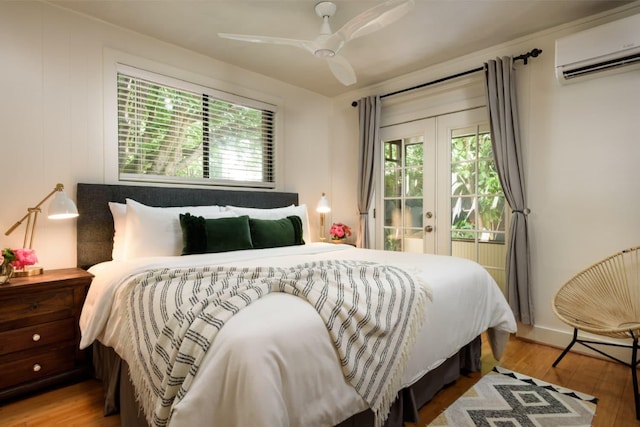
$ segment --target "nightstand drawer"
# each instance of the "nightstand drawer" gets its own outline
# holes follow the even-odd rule
[[[65,288],[59,290],[47,292],[41,292],[29,294],[25,294],[23,297],[10,299],[3,301],[0,310],[0,323],[16,320],[23,320],[27,318],[58,312],[68,311],[70,317],[73,306],[73,289],[69,288]]]
[[[32,326],[4,332],[0,332],[0,355],[28,349],[34,349],[55,343],[75,339],[75,331],[74,318],[68,318],[59,321],[51,322]]]
[[[64,372],[73,369],[75,364],[74,359],[75,346],[70,346],[52,350],[32,356],[27,356],[15,361],[10,362],[0,365],[0,388],[3,388],[44,378],[50,375]]]

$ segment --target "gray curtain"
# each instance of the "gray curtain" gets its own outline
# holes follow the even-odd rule
[[[368,214],[371,204],[375,183],[376,172],[374,169],[375,165],[375,161],[378,156],[379,144],[379,125],[381,105],[380,95],[361,98],[358,102],[359,120],[359,152],[358,185],[357,190],[359,219],[357,243],[357,247],[366,248],[371,248],[371,242],[369,236],[369,227]]]
[[[510,56],[488,61],[485,68],[487,103],[489,112],[493,150],[498,174],[507,202],[512,210],[509,241],[507,245],[506,272],[506,296],[517,320],[531,326],[534,322],[530,283],[530,257],[527,218],[529,212],[526,201],[522,154],[519,133],[514,63]]]

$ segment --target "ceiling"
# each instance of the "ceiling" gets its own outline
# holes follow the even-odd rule
[[[312,40],[318,35],[322,21],[314,12],[315,0],[105,0],[51,0],[49,2],[202,54],[330,97],[373,84],[548,28],[633,2],[628,0],[416,0],[412,10],[397,21],[375,32],[349,41],[339,53],[351,63],[357,77],[357,83],[345,87],[333,77],[326,62],[302,49],[290,46],[251,43],[219,38],[218,32],[261,35]],[[370,8],[380,4],[382,0],[336,0],[337,11],[330,21],[333,32],[340,29],[349,19]]]

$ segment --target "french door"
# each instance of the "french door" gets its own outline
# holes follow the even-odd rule
[[[387,127],[381,129],[382,147],[382,179],[377,181],[384,184],[377,194],[383,195],[378,200],[379,204],[377,211],[382,213],[378,228],[376,241],[381,249],[405,252],[436,253],[436,245],[434,227],[434,212],[436,205],[436,174],[435,119],[431,118]]]
[[[385,127],[381,129],[382,154],[376,211],[381,213],[376,220],[376,246],[382,250],[452,255],[472,259],[485,267],[500,285],[504,284],[506,218],[505,201],[495,169],[486,109],[478,108]]]

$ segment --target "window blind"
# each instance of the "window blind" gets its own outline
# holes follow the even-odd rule
[[[117,74],[118,144],[119,176],[121,180],[192,183],[201,183],[213,185],[275,188],[275,106],[261,102],[130,67],[120,67]]]

